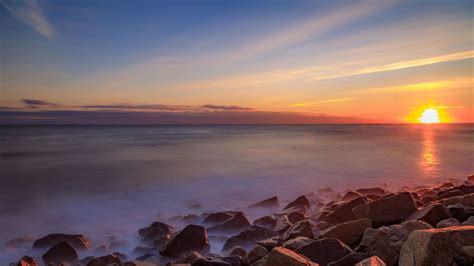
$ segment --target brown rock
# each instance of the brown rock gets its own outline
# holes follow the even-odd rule
[[[173,237],[170,241],[160,253],[160,254],[164,256],[177,257],[184,253],[195,251],[201,251],[208,252],[209,248],[209,244],[206,230],[204,227],[196,225],[187,225],[184,229],[177,233]]]
[[[472,217],[469,217],[466,221],[462,222],[462,225],[470,225],[474,226],[474,216],[470,216]]]
[[[296,237],[301,236],[309,238],[314,238],[314,235],[313,235],[311,223],[307,220],[303,220],[298,222],[289,228],[283,235],[283,240],[285,241]]]
[[[459,190],[455,189],[453,190],[446,191],[442,191],[438,194],[437,198],[438,200],[441,199],[453,197],[458,196],[464,195],[464,193]]]
[[[344,201],[349,201],[359,197],[360,197],[364,196],[360,193],[352,191],[349,191],[347,192],[343,195],[341,200]]]
[[[413,197],[410,192],[404,192],[389,196],[376,200],[365,205],[358,206],[353,209],[354,212],[358,218],[368,218],[373,222],[374,226],[387,225],[397,223],[401,221],[409,216],[417,210],[417,206]]]
[[[316,240],[309,238],[300,236],[286,241],[281,245],[284,247],[291,250],[295,250],[301,247],[311,243],[315,241]]]
[[[241,212],[240,212],[236,214],[232,218],[225,221],[221,224],[210,227],[207,230],[210,232],[226,232],[231,233],[240,231],[247,228],[251,226],[251,224],[247,217]]]
[[[287,215],[289,221],[293,224],[303,220],[306,220],[307,218],[307,217],[304,213],[298,212],[292,212]]]
[[[460,224],[460,223],[457,219],[453,218],[449,218],[438,222],[436,225],[436,228],[443,228],[453,226],[459,226]]]
[[[66,242],[65,243],[64,241],[57,244],[52,247],[42,256],[43,260],[46,264],[57,262],[66,262],[70,263],[74,262],[78,260],[78,255],[74,248]]]
[[[329,263],[328,266],[353,266],[358,263],[367,258],[368,256],[366,253],[362,253],[359,252],[355,253],[351,253],[338,260],[334,262]]]
[[[339,224],[329,228],[322,232],[320,236],[323,238],[336,238],[340,240],[349,246],[353,246],[359,242],[362,238],[364,234],[366,229],[372,227],[372,223],[369,219],[363,218],[360,219]]]
[[[118,257],[114,255],[105,255],[107,256],[103,256],[96,258],[92,259],[87,265],[88,266],[101,266],[118,265],[122,265],[121,259]]]
[[[17,264],[17,266],[38,266],[38,264],[36,262],[33,258],[28,256],[24,256]]]
[[[49,248],[61,242],[66,242],[71,246],[77,249],[87,249],[89,244],[87,240],[81,235],[63,234],[50,234],[46,236],[36,240],[33,244],[33,249],[38,248]]]
[[[358,189],[355,191],[361,194],[366,196],[369,195],[374,195],[383,196],[387,194],[387,192],[385,189],[376,187],[374,188],[366,188]]]
[[[399,265],[455,265],[455,256],[462,253],[461,248],[464,246],[470,246],[474,245],[474,226],[458,226],[439,229],[419,230],[410,234],[401,251]]]
[[[356,266],[386,266],[386,264],[383,260],[376,256],[373,256],[363,260],[355,265]]]
[[[257,244],[264,247],[269,251],[271,251],[274,247],[282,245],[282,240],[281,236],[276,236],[270,238],[258,241],[257,240]]]
[[[227,239],[222,249],[224,251],[225,251],[235,246],[241,246],[245,248],[253,246],[257,241],[259,241],[271,238],[277,235],[277,233],[267,228],[261,226],[253,225],[240,233]]]
[[[235,246],[227,251],[227,254],[230,256],[237,256],[246,257],[247,255],[247,251],[243,248],[239,246]]]
[[[442,203],[447,206],[457,204],[461,204],[465,207],[474,207],[474,193],[473,193],[465,195],[452,197],[450,198],[446,198],[441,200]]]
[[[474,174],[467,177],[467,179],[468,181],[473,182],[474,182]]]
[[[259,245],[257,245],[248,253],[247,258],[247,262],[250,264],[259,260],[260,260],[269,254],[269,252],[266,248]]]
[[[448,208],[452,216],[458,220],[458,221],[462,222],[469,218],[470,216],[474,216],[474,207],[466,207],[462,204],[458,204],[449,205]]]
[[[139,235],[145,240],[154,241],[152,240],[163,238],[176,232],[176,230],[173,226],[157,221],[153,223],[148,227],[143,228],[139,230]]]
[[[287,215],[281,215],[277,220],[275,226],[273,230],[280,233],[284,233],[289,228],[293,225],[292,224],[289,220]]]
[[[358,206],[364,205],[368,203],[367,199],[364,197],[359,197],[350,201],[339,206],[324,219],[326,222],[335,224],[337,223],[346,222],[357,219],[353,212],[353,209]]]
[[[342,258],[353,251],[350,248],[337,239],[327,238],[316,240],[315,241],[294,251],[308,258],[312,261],[324,266],[330,263],[338,260]]]
[[[212,213],[207,215],[207,217],[203,220],[203,224],[209,226],[217,225],[222,223],[227,220],[231,219],[234,215],[234,213],[232,212],[215,212],[217,213]]]
[[[275,247],[271,252],[268,257],[267,265],[270,266],[316,266],[319,264],[314,263],[307,258],[303,256],[285,248],[281,247]]]
[[[277,196],[272,197],[253,204],[247,207],[250,208],[269,208],[278,207],[279,205],[279,201]]]
[[[253,222],[254,225],[258,225],[266,227],[270,229],[273,229],[275,226],[277,222],[277,218],[276,217],[272,215],[267,215],[269,216],[264,216],[257,219]]]
[[[298,198],[291,202],[284,208],[285,210],[288,209],[293,208],[291,207],[302,206],[300,205],[307,207],[305,208],[310,208],[310,204],[306,196],[303,195],[299,197]]]
[[[440,221],[451,217],[451,215],[448,209],[442,204],[438,203],[433,203],[435,204],[432,204],[422,208],[415,212],[405,219],[405,221],[410,220],[420,220],[428,223],[434,226]]]

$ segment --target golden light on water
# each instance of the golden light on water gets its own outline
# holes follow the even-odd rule
[[[428,108],[424,110],[419,119],[419,122],[424,123],[439,123],[440,121],[439,115],[437,110],[433,108]]]

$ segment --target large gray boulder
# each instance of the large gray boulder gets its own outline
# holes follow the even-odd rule
[[[357,207],[362,205],[366,205],[368,202],[366,198],[364,197],[358,197],[348,202],[343,203],[340,205],[338,205],[336,209],[330,213],[324,218],[321,219],[321,220],[334,224],[351,221],[357,219],[353,212],[353,209]]]
[[[434,203],[434,204],[429,205],[418,210],[405,219],[405,221],[408,220],[420,220],[428,223],[434,226],[440,221],[451,217],[451,215],[447,207],[442,204],[438,203]]]
[[[343,243],[337,239],[327,238],[323,239],[319,239],[294,251],[308,258],[312,261],[324,266],[332,262],[339,260],[348,254],[352,252],[351,248],[347,246]]]
[[[167,244],[164,249],[160,251],[160,254],[164,256],[175,257],[179,257],[180,255],[194,251],[203,252],[209,252],[209,243],[206,230],[204,227],[197,225],[188,225],[182,230],[175,234],[171,240]]]
[[[367,228],[372,228],[372,224],[371,220],[364,218],[356,220],[347,222],[336,225],[327,229],[319,235],[323,238],[336,238],[340,240],[346,244],[352,246],[358,243],[362,238]]]
[[[229,238],[225,243],[222,249],[224,252],[235,246],[240,246],[245,248],[249,248],[253,246],[256,242],[267,239],[271,238],[278,235],[277,233],[265,227],[254,225],[239,233]]]
[[[78,255],[74,248],[66,242],[60,242],[49,249],[42,257],[43,261],[47,265],[51,263],[60,262],[73,263],[77,261],[78,259]]]

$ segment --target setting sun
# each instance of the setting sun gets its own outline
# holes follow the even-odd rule
[[[439,115],[437,110],[433,108],[429,108],[424,110],[419,119],[420,122],[423,123],[438,123],[440,122]]]

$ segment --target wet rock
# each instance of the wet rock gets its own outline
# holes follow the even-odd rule
[[[460,223],[457,219],[453,218],[450,218],[439,221],[436,225],[436,228],[443,228],[453,226],[459,226],[460,224]]]
[[[145,240],[153,241],[154,239],[158,238],[162,238],[170,235],[176,232],[176,230],[173,226],[157,221],[155,222],[154,222],[148,227],[143,228],[139,230],[139,235]]]
[[[474,226],[474,216],[470,216],[472,217],[469,217],[466,221],[462,222],[462,225],[469,225]]]
[[[300,236],[310,238],[314,238],[314,235],[313,235],[311,223],[307,220],[303,220],[296,223],[288,229],[287,230],[283,235],[283,239],[284,241]]]
[[[241,212],[235,214],[232,218],[225,221],[221,224],[217,225],[207,228],[208,232],[226,232],[231,233],[240,231],[247,228],[251,226],[251,224],[247,217]]]
[[[247,207],[250,208],[269,208],[278,207],[279,205],[279,201],[277,196],[272,197],[253,204]]]
[[[284,209],[289,209],[298,206],[305,206],[306,208],[310,208],[310,204],[306,196],[302,195],[303,196],[299,196],[298,198],[291,202],[286,205]]]
[[[136,257],[136,261],[152,263],[156,265],[158,265],[160,264],[160,260],[158,256],[154,254],[147,253],[137,258]]]
[[[282,244],[282,240],[281,236],[276,236],[270,238],[258,241],[257,240],[257,244],[264,247],[269,251],[271,251],[274,247],[279,246]]]
[[[237,256],[229,256],[222,258],[222,260],[228,263],[230,263],[231,266],[238,266],[245,265],[245,257]]]
[[[410,220],[420,220],[428,223],[434,226],[440,221],[451,217],[451,215],[448,209],[442,204],[438,203],[434,203],[434,204],[429,205],[418,210],[405,219],[405,221]]]
[[[122,265],[122,262],[120,258],[116,256],[112,255],[105,255],[107,256],[103,256],[96,258],[92,259],[87,265],[88,266],[101,266],[118,265]]]
[[[318,265],[311,261],[307,258],[297,253],[282,247],[275,247],[270,253],[268,257],[267,264],[267,265],[278,266],[316,266]]]
[[[355,191],[361,194],[366,196],[368,195],[372,195],[383,196],[387,194],[387,192],[385,189],[376,187],[374,188],[364,188],[358,189]]]
[[[467,177],[467,179],[468,181],[473,182],[474,182],[474,174]]]
[[[31,236],[25,236],[16,238],[10,240],[5,243],[5,247],[10,248],[27,248],[31,247],[31,244],[34,240],[35,239]]]
[[[455,227],[451,227],[438,229],[422,230],[412,232],[404,244],[400,254],[399,265],[455,265],[455,256],[462,253],[461,248],[464,246],[470,246],[474,245],[474,226],[459,226]]]
[[[112,255],[118,257],[122,260],[126,260],[127,256],[123,253],[117,252],[113,252]]]
[[[387,265],[391,266],[396,265],[403,244],[410,234],[411,233],[416,230],[431,229],[431,225],[425,222],[416,220],[412,220],[399,224],[393,225],[386,227],[381,227],[377,229],[367,229],[361,242],[361,246],[366,246],[367,253],[371,256],[377,256],[383,260]]]
[[[353,210],[357,218],[367,218],[372,221],[374,226],[388,225],[400,222],[401,221],[417,211],[417,206],[415,201],[411,193],[407,192],[403,192],[398,194],[393,195],[376,200],[364,205],[357,206]]]
[[[78,255],[74,248],[68,243],[63,241],[56,244],[47,251],[42,257],[43,261],[47,264],[57,262],[66,262],[70,263],[74,262],[78,260]]]
[[[337,239],[330,238],[326,238],[317,240],[294,251],[296,252],[323,266],[327,265],[332,262],[336,261],[342,258],[353,251],[350,248]]]
[[[351,253],[338,260],[334,262],[329,263],[328,266],[352,266],[360,262],[368,257],[369,256],[365,253],[361,253],[360,252],[356,253]]]
[[[464,193],[459,190],[455,189],[455,190],[444,191],[440,192],[438,196],[437,197],[438,200],[441,199],[453,197],[458,196],[464,195]]]
[[[461,252],[465,255],[471,258],[474,258],[474,246],[464,246],[461,248]]]
[[[109,248],[113,250],[116,249],[118,249],[126,247],[130,244],[129,243],[127,240],[114,240],[109,243]]]
[[[364,197],[358,197],[346,203],[344,203],[337,207],[333,212],[329,213],[325,219],[322,220],[329,223],[337,224],[338,223],[351,221],[357,219],[352,210],[358,206],[364,205],[368,203],[367,199]]]
[[[36,262],[33,258],[28,256],[24,256],[17,264],[17,266],[38,266],[38,264]]]
[[[346,244],[352,246],[358,243],[362,238],[367,228],[371,228],[372,224],[371,220],[364,218],[339,224],[329,228],[322,232],[320,236],[323,238],[336,238],[340,240]]]
[[[182,230],[175,234],[163,250],[159,251],[162,256],[177,257],[182,254],[194,251],[201,251],[208,252],[209,248],[209,244],[206,230],[204,227],[196,225],[188,225]]]
[[[459,196],[458,196],[442,199],[441,202],[442,203],[447,206],[457,204],[461,204],[465,207],[474,207],[474,193],[473,193],[465,195]]]
[[[230,212],[218,212],[214,213],[208,214],[206,218],[205,217],[202,223],[207,226],[212,226],[220,224],[227,220],[231,219],[234,215],[234,213]]]
[[[247,251],[243,248],[239,246],[235,246],[227,251],[227,254],[231,256],[237,256],[246,257],[247,255]]]
[[[293,224],[303,220],[306,220],[307,218],[307,217],[304,213],[298,212],[292,212],[287,215],[289,221]]]
[[[270,229],[273,229],[275,226],[277,222],[277,218],[276,217],[272,215],[267,215],[269,216],[264,216],[257,219],[253,222],[254,225],[258,225],[266,227]]]
[[[233,265],[229,262],[224,261],[222,258],[214,257],[203,257],[196,260],[192,263],[192,266],[231,266]]]
[[[292,224],[289,220],[287,215],[283,215],[279,217],[278,218],[276,222],[275,226],[273,230],[280,233],[283,233],[289,229],[292,225]]]
[[[252,226],[238,234],[229,238],[225,243],[222,249],[224,251],[228,250],[235,246],[241,246],[245,248],[253,246],[257,241],[259,241],[271,238],[277,235],[277,233],[267,228],[261,226],[253,225]]]
[[[373,256],[363,260],[355,265],[356,266],[386,266],[386,263],[380,258],[376,256]]]
[[[33,249],[40,248],[49,248],[61,242],[66,242],[71,246],[77,249],[87,249],[89,244],[87,240],[81,235],[63,234],[50,234],[46,236],[36,240],[33,244]]]
[[[311,243],[315,241],[316,240],[305,237],[300,236],[286,241],[281,245],[284,247],[291,250],[295,250],[301,247]]]
[[[341,200],[344,201],[349,201],[359,197],[360,197],[364,196],[360,193],[352,191],[349,191],[347,192],[343,195]]]
[[[266,248],[259,245],[257,245],[248,253],[247,258],[247,262],[250,264],[259,260],[260,260],[269,254],[269,252]]]
[[[448,208],[452,216],[458,220],[458,221],[462,222],[466,220],[471,216],[474,216],[474,207],[465,207],[464,205],[460,204],[452,204],[454,205],[449,205]]]

